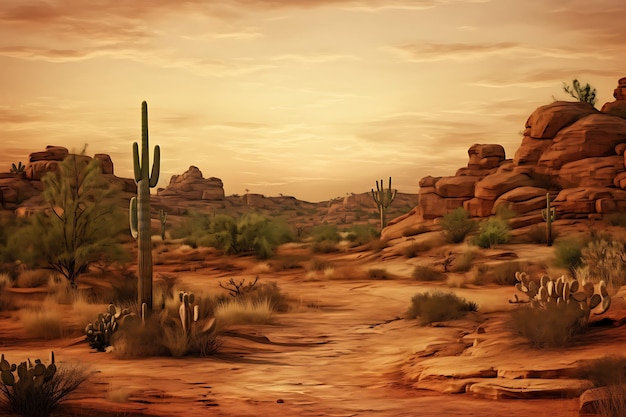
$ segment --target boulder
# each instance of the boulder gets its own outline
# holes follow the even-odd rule
[[[67,148],[59,146],[54,146],[48,145],[45,151],[31,153],[29,157],[29,162],[46,161],[63,161],[69,153]]]
[[[626,119],[611,116],[604,114],[594,114],[585,117],[558,132],[551,144],[543,153],[538,162],[538,170],[547,173],[553,173],[559,170],[564,164],[590,157],[610,156],[615,154],[615,149],[618,144],[626,142]]]
[[[114,174],[114,166],[111,158],[110,155],[106,154],[95,154],[93,158],[99,161],[100,161],[101,169],[103,174]]]
[[[35,180],[39,181],[47,173],[56,171],[59,161],[49,160],[41,160],[39,161],[29,162],[26,166],[25,171],[26,175],[26,179],[31,180]]]
[[[499,169],[496,173],[486,176],[477,183],[475,187],[475,197],[483,199],[495,201],[499,197],[506,192],[518,187],[529,186],[533,186],[534,182],[530,176],[524,173],[520,173],[514,170],[509,170]]]
[[[34,187],[30,181],[17,177],[7,178],[0,179],[0,190],[1,190],[5,206],[10,205],[17,205],[30,198],[39,194],[41,192]]]
[[[497,209],[502,206],[506,206],[520,215],[529,213],[546,207],[546,194],[547,190],[543,188],[527,186],[523,186],[511,190],[501,195],[494,204],[491,214],[495,214]]]
[[[611,404],[626,404],[626,390],[623,386],[619,385],[617,386],[607,386],[588,389],[581,394],[579,398],[579,415],[584,416],[594,416],[603,415],[601,411],[610,409]]]
[[[614,156],[585,158],[564,164],[558,172],[558,182],[560,186],[564,188],[575,187],[609,187],[614,186],[614,180],[617,175],[625,171],[623,156],[613,155]]]
[[[480,180],[480,177],[470,176],[453,176],[449,177],[442,177],[435,185],[435,193],[443,197],[473,197],[475,184]]]
[[[501,145],[495,144],[474,144],[469,148],[468,153],[469,157],[468,168],[473,169],[488,169],[497,167],[501,162],[505,160],[505,150]]]
[[[469,198],[448,198],[442,197],[433,192],[423,192],[421,188],[418,198],[418,208],[424,219],[433,219],[439,217],[441,217],[451,211],[459,207],[463,207],[463,202]]]
[[[604,210],[602,213],[611,212],[611,208],[616,211],[626,209],[626,191],[610,187],[577,187],[561,190],[553,202],[558,218],[586,218],[590,214],[600,213],[599,209]],[[607,200],[613,201],[613,204],[607,204]]]
[[[440,177],[427,176],[422,178],[419,182],[419,186],[420,188],[429,187],[433,187],[437,184],[436,183],[442,178]]]
[[[524,136],[520,146],[515,153],[513,161],[515,165],[535,165],[539,160],[543,152],[551,145],[552,141],[551,139],[536,139],[529,136]]]
[[[176,197],[187,200],[223,200],[225,196],[222,181],[218,178],[213,177],[206,179],[203,176],[201,171],[195,166],[190,166],[186,172],[180,175],[173,175],[168,186],[157,191],[157,196]]]
[[[487,217],[491,214],[494,204],[494,200],[486,200],[479,198],[473,198],[468,200],[463,203],[463,208],[473,217]]]
[[[531,114],[526,123],[526,127],[528,129],[528,136],[538,139],[547,139],[554,138],[557,132],[584,116],[598,112],[593,106],[587,103],[575,102],[556,101],[550,104],[542,106],[537,109]]]

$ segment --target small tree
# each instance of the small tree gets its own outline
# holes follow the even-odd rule
[[[121,245],[114,239],[125,226],[123,218],[113,200],[117,192],[102,177],[99,161],[91,159],[83,155],[69,155],[58,167],[57,171],[46,174],[42,179],[44,187],[43,197],[50,208],[44,213],[36,213],[26,234],[26,251],[31,257],[25,260],[31,264],[43,262],[50,268],[64,276],[74,289],[76,286],[76,278],[87,270],[91,264],[100,261],[124,261],[126,257]]]
[[[587,83],[583,88],[577,79],[572,80],[572,87],[563,82],[563,88],[565,92],[569,94],[574,98],[581,102],[590,104],[595,107],[596,99],[596,89],[592,87]]]

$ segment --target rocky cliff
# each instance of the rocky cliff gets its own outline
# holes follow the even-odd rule
[[[537,108],[530,116],[526,122],[521,143],[512,159],[506,159],[503,147],[499,145],[474,144],[469,149],[469,162],[452,176],[442,177],[425,177],[420,180],[419,202],[414,214],[426,219],[435,219],[458,207],[464,207],[473,217],[486,217],[496,213],[499,206],[507,205],[520,215],[514,222],[514,227],[541,221],[540,210],[545,206],[546,192],[551,194],[559,218],[580,218],[599,219],[605,214],[626,209],[626,167],[625,163],[626,131],[626,78],[621,78],[614,93],[615,101],[604,105],[600,112],[588,103],[558,101]]]

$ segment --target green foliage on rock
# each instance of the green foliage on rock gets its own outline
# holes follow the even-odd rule
[[[563,90],[577,100],[581,102],[590,104],[595,107],[596,99],[596,89],[592,87],[588,83],[583,87],[578,80],[579,79],[574,79],[571,86],[563,82]]]
[[[482,221],[479,226],[478,234],[474,237],[473,242],[476,245],[482,248],[490,248],[498,244],[503,244],[508,242],[510,238],[510,231],[511,229],[507,221],[496,216],[493,216]]]
[[[463,242],[466,236],[475,230],[477,225],[475,221],[471,219],[469,213],[461,207],[445,214],[440,222],[444,236],[449,243],[458,243]]]

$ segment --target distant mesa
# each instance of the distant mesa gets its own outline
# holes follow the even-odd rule
[[[187,171],[180,175],[173,175],[168,186],[157,190],[157,196],[166,197],[174,197],[187,200],[198,200],[215,201],[224,200],[225,196],[222,180],[218,178],[213,177],[205,179],[200,169],[195,166],[190,166]]]

